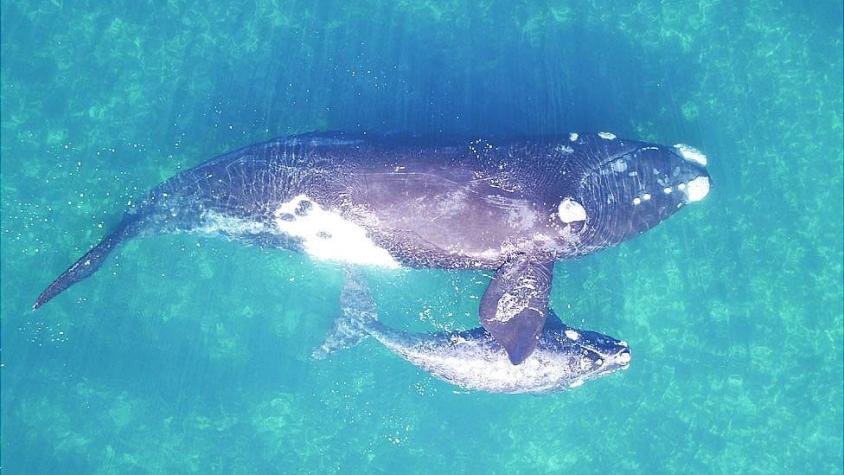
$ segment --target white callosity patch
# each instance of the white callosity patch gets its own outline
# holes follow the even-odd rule
[[[558,215],[561,221],[567,224],[577,222],[586,221],[587,215],[584,207],[576,201],[570,198],[566,198],[558,205]]]
[[[707,196],[710,188],[710,182],[707,176],[700,176],[688,182],[684,188],[688,202],[696,202],[701,200]]]
[[[576,331],[570,329],[566,329],[564,333],[567,338],[571,340],[576,341],[580,338],[580,334]]]
[[[280,205],[274,214],[274,220],[277,231],[290,237],[300,240],[304,252],[317,259],[363,265],[369,265],[393,268],[401,267],[399,263],[393,258],[387,250],[375,244],[369,236],[365,228],[342,217],[339,213],[324,209],[306,195],[299,195]]]
[[[690,146],[683,144],[677,144],[673,146],[678,150],[678,151],[684,159],[697,163],[703,166],[707,166],[707,158],[705,154],[694,148]]]
[[[598,135],[601,138],[607,140],[612,140],[616,138],[616,135],[610,132],[599,132]]]
[[[569,140],[573,142],[578,140],[579,135],[576,133],[573,132],[569,134]]]

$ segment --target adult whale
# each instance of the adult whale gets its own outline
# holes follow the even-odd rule
[[[502,344],[514,365],[523,361],[535,348],[546,317],[554,262],[605,249],[650,229],[688,203],[698,201],[708,193],[710,182],[703,153],[684,145],[667,146],[621,139],[604,132],[597,134],[574,134],[556,139],[500,140],[438,140],[330,133],[296,135],[246,147],[209,160],[156,186],[134,207],[128,210],[115,229],[55,280],[40,294],[32,308],[37,308],[98,269],[106,257],[119,243],[141,234],[186,231],[218,233],[271,246],[303,251],[315,259],[394,268],[401,266],[496,270],[495,274],[480,303],[480,323]]]

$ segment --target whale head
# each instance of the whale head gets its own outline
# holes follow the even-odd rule
[[[595,379],[627,368],[632,360],[628,343],[597,332],[576,329],[564,326],[556,337],[563,353],[571,355],[566,366],[567,375],[565,379],[567,387],[576,387],[591,379]]]
[[[687,205],[701,201],[709,192],[711,180],[706,168],[707,160],[705,155],[692,147],[682,144],[667,146],[621,140],[599,136],[602,140],[587,145],[577,165],[579,170],[576,181],[568,186],[569,194],[560,198],[557,218],[579,235],[579,240],[585,253],[612,246],[645,232]]]

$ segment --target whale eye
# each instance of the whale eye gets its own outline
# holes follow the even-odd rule
[[[559,204],[558,211],[558,216],[561,221],[566,224],[569,225],[576,223],[580,225],[587,220],[587,216],[585,208],[580,203],[570,198],[566,198]]]

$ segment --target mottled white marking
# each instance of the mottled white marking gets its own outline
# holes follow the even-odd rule
[[[502,246],[498,248],[488,248],[481,251],[472,252],[471,254],[472,256],[485,261],[489,260],[498,259],[501,255],[506,253]]]
[[[584,380],[580,379],[578,379],[571,383],[569,387],[573,389],[581,386],[584,384]]]
[[[566,329],[564,333],[566,337],[573,341],[577,341],[580,337],[580,334],[576,331],[570,329]]]
[[[430,196],[430,201],[435,215],[439,217],[456,215],[466,207],[467,203],[467,196],[465,190],[455,190]]]
[[[696,202],[701,200],[708,194],[710,187],[710,183],[708,178],[704,176],[700,176],[690,181],[687,185],[686,193],[688,202]]]
[[[652,196],[648,193],[645,193],[642,197],[642,198],[644,201],[648,201],[650,200]]]
[[[557,151],[563,154],[570,154],[574,152],[574,150],[571,146],[565,145],[560,145],[556,147]]]
[[[579,203],[570,198],[565,198],[560,204],[558,208],[558,216],[562,222],[568,224],[574,222],[586,221],[587,215],[584,207]]]
[[[573,132],[569,134],[569,139],[570,141],[574,141],[578,140],[579,135],[576,133]]]
[[[456,345],[459,344],[464,344],[468,343],[468,340],[459,335],[453,335],[450,339],[452,343]]]
[[[343,262],[352,264],[369,265],[396,268],[401,266],[385,249],[378,246],[371,240],[365,228],[343,218],[340,214],[325,209],[305,195],[299,195],[288,202],[281,204],[274,214],[277,231],[300,240],[304,251],[316,259]],[[311,202],[310,206],[304,213],[296,214],[296,210],[304,202]]]
[[[639,197],[635,197],[632,202],[633,202],[633,205],[639,205],[641,203],[641,199]]]
[[[622,173],[626,171],[628,166],[626,160],[622,159],[618,159],[618,160],[612,162],[611,165],[612,170],[617,173]]]
[[[507,322],[518,315],[528,307],[528,300],[516,293],[508,292],[501,297],[497,303],[496,312],[493,318],[489,319],[493,321]]]
[[[527,231],[533,229],[537,221],[541,218],[529,204],[519,202],[515,202],[507,206],[507,225],[515,229]]]
[[[211,211],[205,211],[202,216],[202,225],[194,229],[196,232],[207,233],[211,234],[216,233],[221,233],[230,236],[241,236],[253,234],[259,234],[267,231],[266,227],[260,222],[238,218]]]
[[[626,348],[630,346],[629,345],[625,340],[621,340],[617,343],[621,346]]]
[[[677,144],[673,146],[679,151],[679,152],[684,159],[697,163],[703,166],[707,166],[707,158],[705,154],[694,148],[690,146],[683,144]]]
[[[610,132],[599,132],[598,135],[601,138],[607,140],[612,140],[616,138],[616,135]]]
[[[677,185],[677,188],[682,191],[686,190],[686,184],[684,183],[679,183],[681,184]]]
[[[672,191],[672,187],[665,187],[663,190],[664,193],[666,194],[670,194]]]

